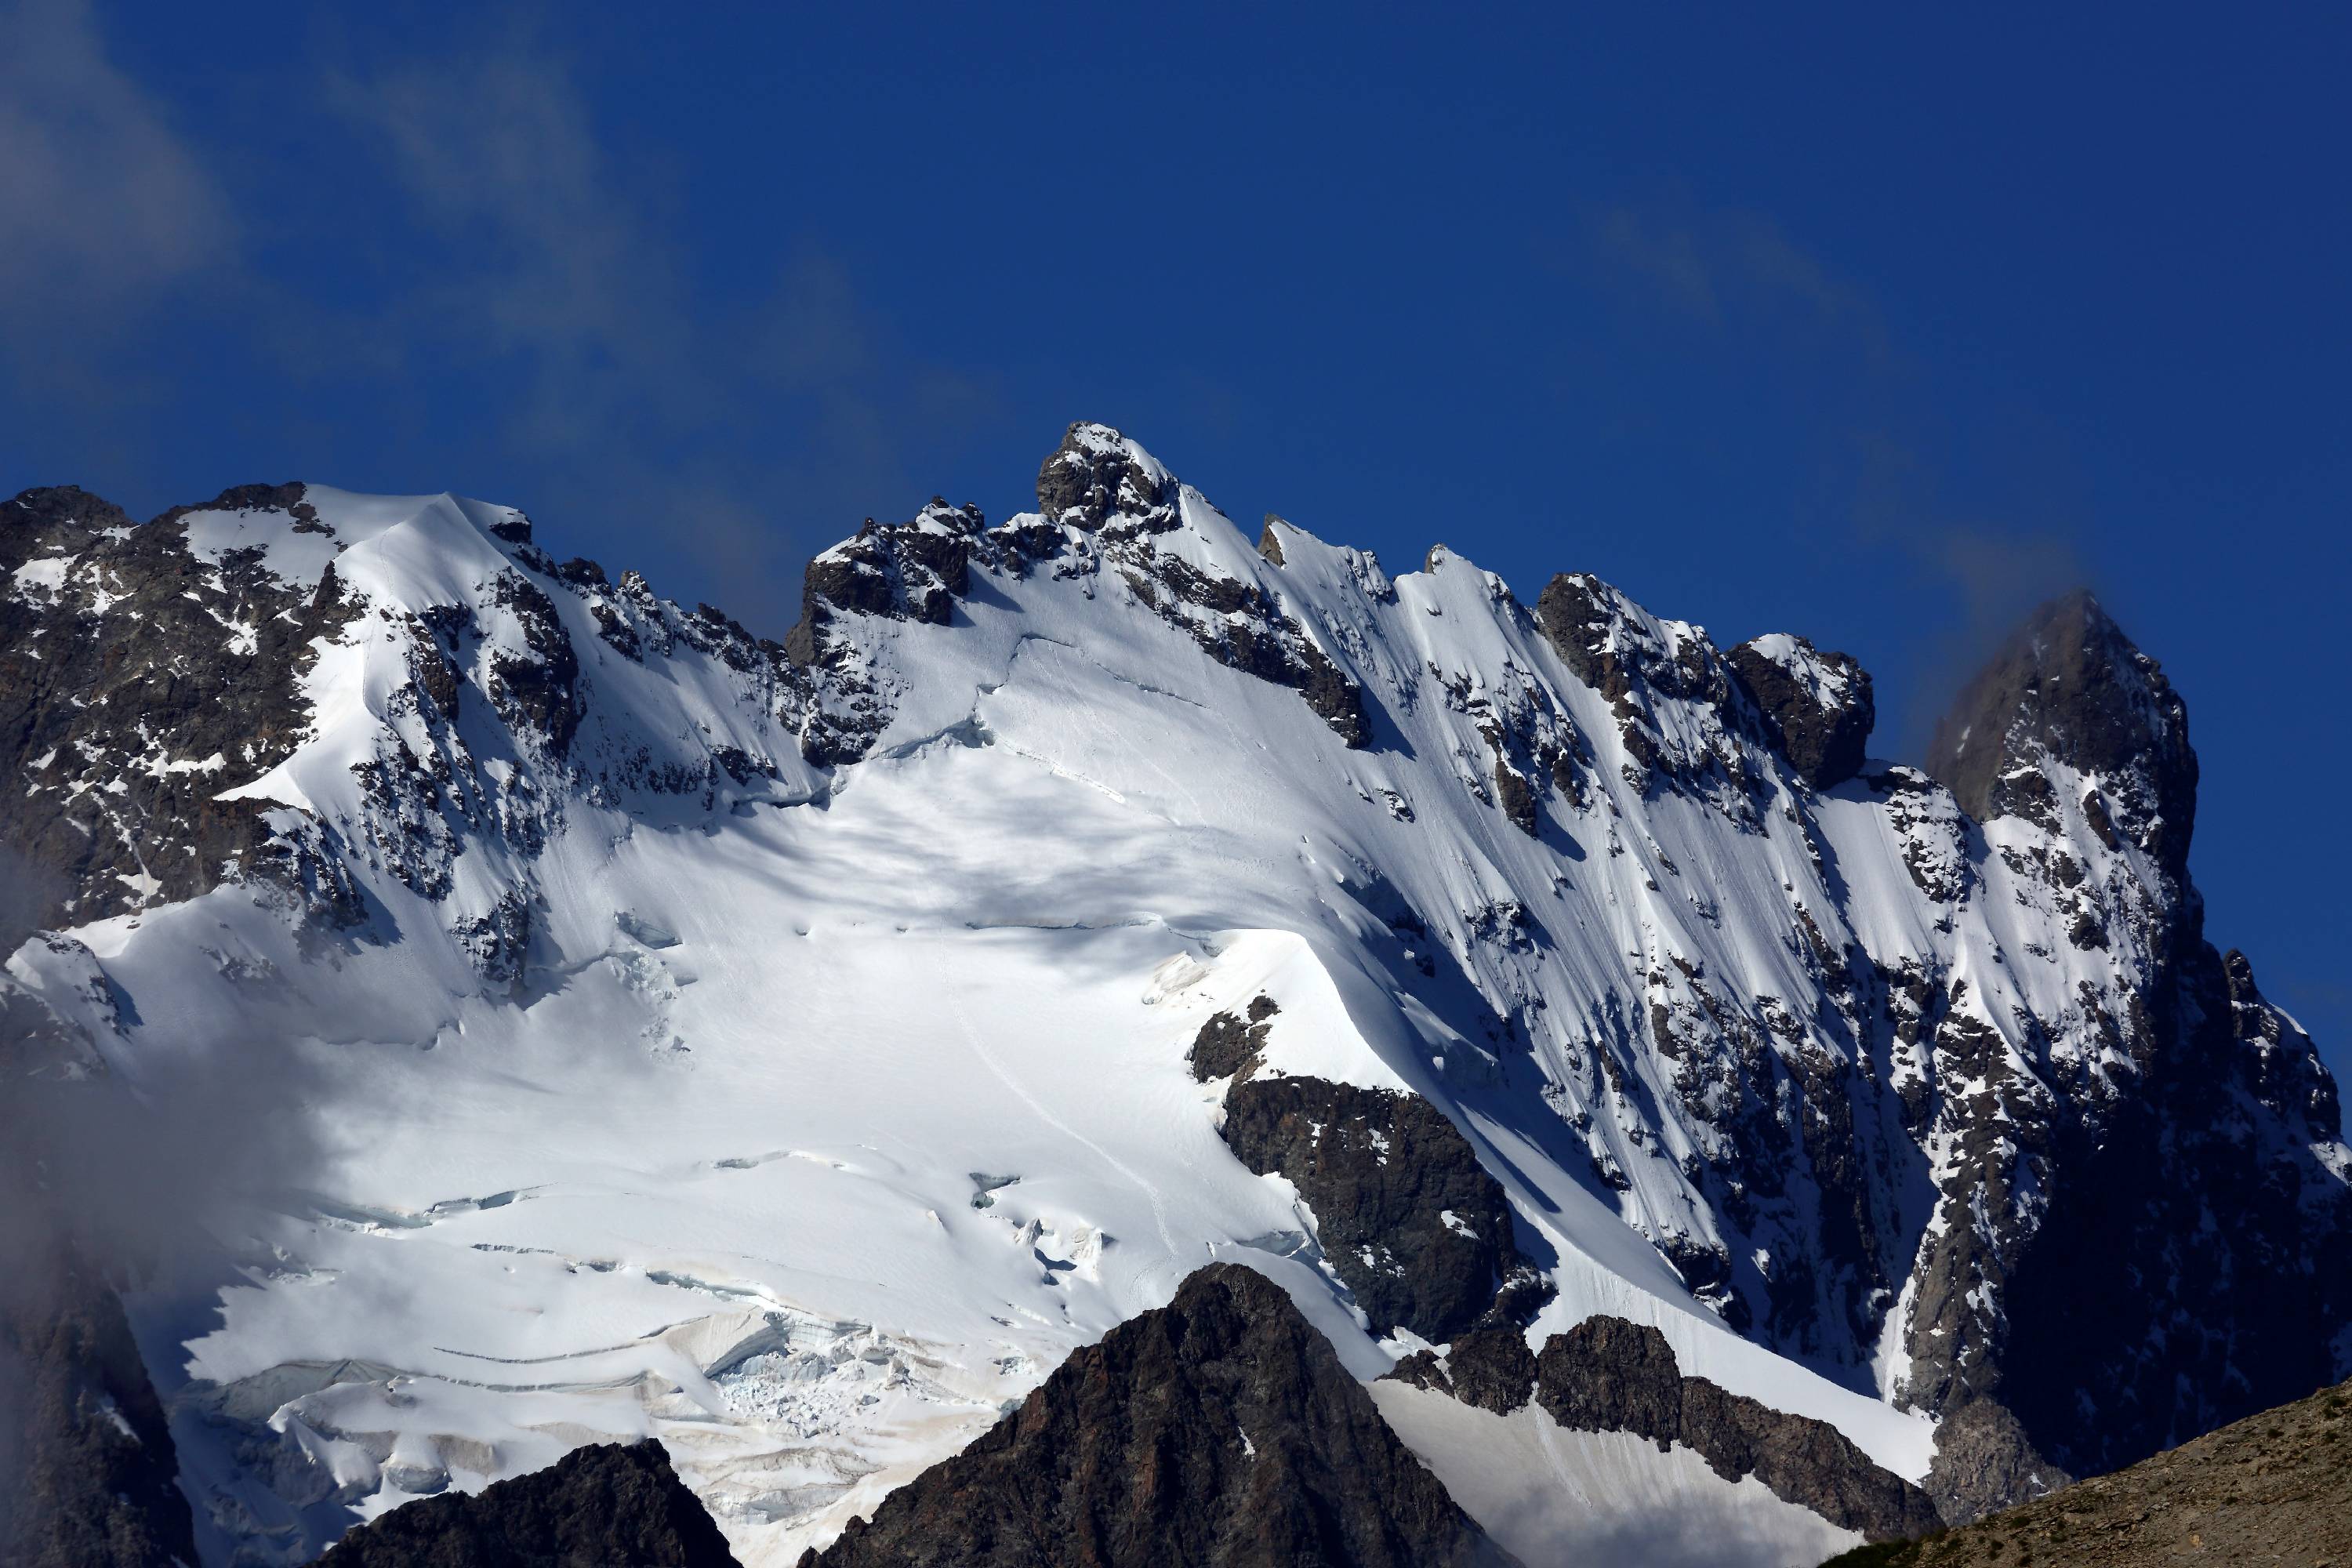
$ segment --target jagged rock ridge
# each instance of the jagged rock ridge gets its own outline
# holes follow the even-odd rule
[[[1980,1090],[1948,1101],[1939,1129],[1956,1153],[1919,1282],[1911,1338],[1915,1394],[1945,1409],[1989,1397],[2011,1408],[2054,1471],[2096,1473],[2331,1379],[2337,1370],[2331,1342],[2352,1308],[2352,1265],[2341,1246],[2313,1241],[2346,1233],[2347,1205],[2336,1089],[2305,1036],[2263,998],[2242,955],[2221,956],[2202,934],[2202,903],[2186,878],[2197,769],[2179,696],[2091,597],[2079,594],[2042,606],[1970,685],[1938,731],[1928,765],[1982,824],[1994,856],[2053,910],[2075,952],[2116,956],[2106,985],[2083,984],[2075,1016],[2047,1020],[2025,1060],[1955,1040]],[[2008,1306],[1990,1312],[1967,1299],[1979,1277],[2007,1285]]]
[[[660,1443],[646,1441],[632,1445],[603,1444],[575,1449],[548,1469],[493,1484],[478,1495],[448,1494],[411,1501],[350,1532],[320,1561],[330,1568],[451,1568],[499,1563],[520,1568],[586,1568],[592,1564],[629,1564],[653,1568],[735,1568],[736,1560],[704,1508],[678,1479]]]
[[[1531,1353],[1518,1331],[1482,1330],[1457,1339],[1444,1358],[1423,1350],[1403,1360],[1390,1375],[1505,1415],[1534,1400],[1564,1429],[1626,1432],[1651,1439],[1663,1452],[1677,1442],[1696,1451],[1727,1481],[1752,1475],[1779,1495],[1870,1540],[1909,1539],[1938,1526],[1941,1518],[1924,1491],[1879,1467],[1828,1423],[1784,1413],[1727,1392],[1705,1378],[1681,1376],[1674,1352],[1657,1329],[1599,1315],[1546,1341],[1539,1353]]]
[[[1537,1284],[1512,1239],[1509,1206],[1500,1185],[1480,1166],[1473,1145],[1443,1114],[1419,1097],[1290,1074],[1258,1075],[1272,1020],[1280,1008],[1262,994],[1250,1002],[1246,1016],[1220,1012],[1201,1027],[1190,1055],[1198,1079],[1230,1078],[1219,1135],[1246,1167],[1289,1180],[1300,1194],[1323,1258],[1377,1333],[1402,1328],[1440,1342],[1500,1312],[1532,1313]],[[1497,1302],[1498,1292],[1514,1285],[1511,1300]]]
[[[1208,1568],[1267,1568],[1509,1563],[1384,1425],[1370,1400],[1279,1287],[1245,1268],[1215,1264],[1189,1277],[1168,1307],[1143,1314],[1074,1356],[979,1441],[891,1494],[869,1521],[853,1522],[832,1548],[804,1556],[802,1568],[1139,1568],[1178,1561]]]

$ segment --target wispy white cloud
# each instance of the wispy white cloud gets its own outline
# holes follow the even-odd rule
[[[1762,212],[1667,205],[1616,207],[1593,215],[1591,235],[1602,276],[1646,305],[1698,326],[1703,341],[1749,361],[1758,374],[1785,390],[1823,455],[1824,495],[1804,498],[1798,513],[1822,519],[1824,552],[1871,552],[1907,566],[1923,601],[1907,691],[1890,693],[1891,741],[1914,754],[1925,742],[1934,714],[2030,607],[2087,580],[2088,565],[2064,504],[2067,472],[2053,449],[2032,454],[2032,488],[2014,490],[2000,506],[1955,493],[1936,457],[1954,445],[1922,368],[1901,351],[1873,294]]]
[[[1889,347],[1882,315],[1865,292],[1843,279],[1768,215],[1740,208],[1671,215],[1621,205],[1598,214],[1593,223],[1596,246],[1604,258],[1627,278],[1639,281],[1673,308],[1711,324],[1728,325],[1738,318],[1798,324],[1875,360],[1884,358]]]
[[[524,499],[544,512],[565,507],[634,513],[695,554],[707,574],[735,585],[730,608],[762,629],[780,629],[796,609],[799,556],[855,526],[867,510],[911,507],[930,491],[911,473],[913,457],[938,430],[991,421],[996,402],[988,384],[911,353],[866,304],[847,267],[813,244],[780,256],[766,290],[740,301],[707,298],[659,195],[614,155],[578,78],[559,54],[525,37],[470,53],[394,63],[371,74],[331,77],[326,102],[368,148],[428,251],[396,281],[393,303],[373,321],[379,358],[497,366],[503,382],[503,435],[520,453],[555,468],[554,493]]]
[[[157,99],[110,62],[89,8],[82,0],[18,0],[0,7],[0,328],[21,351],[30,336],[47,342],[53,330],[81,333],[110,321],[123,324],[175,282],[232,263],[237,252],[238,229],[228,198]]]
[[[800,560],[874,513],[911,510],[934,489],[933,454],[998,418],[993,384],[919,353],[869,305],[853,268],[814,239],[781,249],[764,283],[709,285],[717,219],[677,212],[667,184],[614,137],[582,70],[528,26],[492,25],[408,54],[378,44],[337,66],[323,60],[283,102],[308,121],[299,154],[180,119],[170,98],[109,53],[104,15],[80,0],[0,0],[0,367],[15,402],[51,423],[47,435],[18,420],[11,433],[45,479],[61,454],[89,483],[175,495],[186,473],[153,473],[145,438],[214,353],[236,355],[239,405],[288,444],[267,479],[339,453],[413,489],[457,482],[443,464],[538,513],[584,548],[644,539],[642,565],[765,631],[781,632],[796,613]],[[320,261],[320,225],[341,237],[331,267]],[[761,199],[790,203],[789,168]]]

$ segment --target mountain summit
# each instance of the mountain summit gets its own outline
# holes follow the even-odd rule
[[[1079,1348],[1171,1300],[1202,1264],[1242,1261],[1277,1282],[1360,1382],[1419,1356],[1419,1386],[1380,1384],[1381,1412],[1502,1548],[1557,1495],[1609,1496],[1625,1531],[1721,1519],[1718,1562],[1776,1562],[1857,1535],[1623,1424],[1449,1395],[1602,1315],[1657,1339],[1680,1383],[1958,1521],[2306,1393],[2352,1367],[2352,1193],[2335,1089],[2306,1036],[2207,939],[2186,864],[2197,771],[2179,694],[2087,596],[2049,605],[1967,688],[1922,768],[1870,759],[1871,681],[1853,659],[1786,634],[1726,648],[1584,573],[1556,576],[1532,602],[1447,548],[1406,574],[1274,517],[1255,540],[1122,432],[1081,423],[1044,462],[1035,508],[999,521],[940,500],[819,553],[782,643],[550,550],[521,512],[458,498],[251,486],[140,524],[79,489],[28,490],[0,510],[0,751],[17,784],[0,837],[49,888],[0,998],[44,1019],[42,1071],[134,1096],[169,1063],[234,1076],[259,1040],[288,1042],[329,1145],[312,1168],[205,1217],[219,1251],[129,1296],[208,1555],[294,1562],[403,1500],[519,1475],[586,1444],[657,1436],[745,1563],[792,1563],[1037,1390]]]

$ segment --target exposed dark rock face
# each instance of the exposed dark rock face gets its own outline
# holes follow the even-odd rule
[[[2021,1424],[2006,1407],[1991,1400],[1977,1400],[1947,1409],[1937,1430],[1937,1451],[1925,1486],[1946,1522],[1958,1526],[2067,1486],[2074,1479],[2035,1452]]]
[[[0,820],[0,844],[54,875],[57,901],[47,921],[73,924],[191,897],[230,877],[255,877],[288,887],[333,922],[353,917],[347,889],[310,847],[280,837],[263,821],[264,804],[216,798],[277,766],[306,734],[310,713],[298,683],[313,660],[312,639],[339,631],[356,613],[330,570],[314,589],[278,581],[256,550],[233,551],[209,564],[186,550],[183,507],[142,528],[108,502],[72,487],[27,490],[0,507],[0,775],[16,782],[14,804]],[[318,526],[297,485],[233,489],[204,510],[299,509],[294,526]]]
[[[523,1568],[601,1568],[616,1563],[651,1568],[735,1568],[724,1538],[701,1504],[677,1477],[660,1443],[649,1440],[631,1445],[606,1444],[576,1448],[550,1468],[492,1484],[478,1495],[448,1493],[407,1503],[347,1533],[320,1561],[331,1568],[473,1568],[492,1563]]]
[[[805,572],[802,618],[782,645],[795,668],[823,673],[803,738],[803,755],[825,765],[860,759],[889,721],[893,696],[854,629],[854,617],[951,625],[954,603],[970,594],[973,569],[1021,578],[1041,570],[1061,578],[1092,580],[1109,573],[1155,615],[1185,631],[1212,658],[1244,674],[1292,689],[1351,748],[1369,745],[1371,730],[1360,687],[1263,586],[1247,576],[1215,576],[1153,542],[1182,526],[1178,480],[1137,457],[1117,430],[1081,421],[1041,466],[1037,494],[1042,517],[991,529],[975,507],[950,508],[937,499],[909,523],[884,527],[869,520],[856,537],[816,556]]]
[[[937,497],[912,521],[886,527],[869,519],[854,538],[814,557],[804,573],[802,617],[782,645],[794,663],[803,666],[838,664],[841,656],[825,631],[838,614],[851,613],[942,626],[951,624],[953,604],[969,593],[974,544],[986,531],[985,519],[976,506],[951,507]]]
[[[2352,1561],[2352,1465],[2345,1461],[2352,1441],[2352,1388],[2336,1387],[2232,1424],[2114,1474],[2067,1486],[2038,1500],[1919,1541],[1861,1548],[1832,1560],[1823,1568],[1959,1568],[1962,1564],[2047,1563],[2074,1568],[2157,1568],[2179,1563],[2331,1564]]]
[[[1863,781],[1874,795],[1884,797],[1888,826],[1897,840],[1905,868],[1916,886],[1930,900],[1948,906],[1961,903],[1979,883],[1969,855],[1969,822],[1948,792],[1918,769],[1898,764]]]
[[[359,875],[378,868],[436,903],[453,892],[455,858],[480,836],[501,840],[523,868],[491,905],[452,921],[494,984],[520,975],[535,892],[527,867],[561,823],[573,788],[595,799],[639,790],[709,796],[721,773],[739,784],[778,773],[775,762],[716,742],[697,763],[656,763],[624,715],[596,713],[595,667],[607,652],[634,663],[698,654],[723,664],[749,700],[814,753],[864,699],[854,673],[824,693],[782,654],[707,605],[689,615],[657,598],[634,571],[614,585],[593,562],[559,565],[533,544],[520,513],[439,512],[426,527],[475,526],[507,560],[470,602],[373,605],[337,570],[346,541],[299,485],[239,487],[139,525],[101,500],[70,487],[29,490],[0,506],[0,770],[23,783],[0,838],[46,889],[36,924],[64,926],[194,897],[226,882],[246,882],[289,900],[311,925],[345,941],[370,918]],[[366,804],[356,816],[287,810],[272,800],[220,798],[269,773],[311,735],[316,716],[304,683],[323,648],[388,633],[404,658],[407,679],[383,694],[384,727],[354,767]],[[597,629],[576,647],[558,599],[579,597]],[[462,730],[488,714],[502,732],[488,746]],[[916,544],[908,559],[951,564]],[[584,738],[599,718],[621,723]]]
[[[1841,784],[1867,736],[1868,678],[1794,637],[1718,652],[1698,628],[1657,618],[1596,578],[1555,578],[1531,614],[1489,576],[1500,659],[1444,634],[1410,658],[1378,569],[1270,520],[1256,552],[1203,522],[1202,501],[1108,426],[1075,426],[1040,477],[1041,516],[991,530],[973,509],[933,506],[820,555],[790,648],[656,598],[640,575],[546,556],[519,516],[468,514],[502,556],[453,604],[362,604],[359,556],[295,584],[271,574],[275,548],[219,550],[223,516],[265,521],[300,554],[341,547],[327,491],[247,486],[142,525],[76,489],[32,490],[0,509],[0,768],[19,791],[0,840],[50,882],[37,925],[123,914],[239,879],[293,900],[337,942],[368,938],[367,887],[390,879],[447,910],[442,927],[491,994],[528,997],[564,923],[532,880],[533,856],[583,801],[602,810],[642,789],[723,804],[735,785],[829,768],[867,755],[924,661],[892,663],[891,648],[978,616],[1017,580],[1073,616],[1155,616],[1223,665],[1295,692],[1348,744],[1411,743],[1349,774],[1380,833],[1452,834],[1458,790],[1557,854],[1540,862],[1507,831],[1459,904],[1400,893],[1381,962],[1462,1036],[1449,1083],[1492,1069],[1545,1134],[1574,1152],[1694,1292],[1737,1330],[1864,1388],[1888,1331],[1907,1371],[1892,1398],[1948,1417],[1932,1489],[1956,1517],[2014,1500],[2064,1472],[2096,1472],[2326,1380],[2352,1322],[2352,1206],[2336,1089],[2305,1036],[2264,1000],[2243,957],[2214,951],[2185,870],[2197,773],[2179,696],[2087,597],[2051,605],[1969,686],[1926,771],[1890,766]],[[1228,1134],[1300,1186],[1339,1275],[1381,1325],[1409,1324],[1455,1349],[1411,1364],[1475,1402],[1507,1399],[1521,1385],[1486,1327],[1517,1315],[1507,1216],[1455,1128],[1421,1101],[1368,1107],[1331,1086],[1256,1084],[1268,1021],[1254,1007],[1202,1028],[1192,1070],[1237,1081]],[[302,684],[317,647],[367,639],[383,712],[361,807],[306,816],[218,797],[284,760],[314,721]],[[610,698],[674,659],[740,725],[680,751]],[[1624,962],[1579,938],[1599,889],[1649,923]],[[1780,877],[1727,909],[1711,873],[1769,833]],[[89,973],[68,994],[111,1006],[89,949],[50,937],[27,958]],[[1347,898],[1405,872],[1348,833]],[[1889,881],[1841,874],[1884,831],[1901,867]],[[1475,1200],[1445,1225],[1441,1178]],[[1438,549],[1430,572],[1475,571]]]
[[[1681,1376],[1671,1348],[1657,1329],[1598,1316],[1547,1342],[1538,1359],[1536,1399],[1559,1425],[1575,1430],[1629,1431],[1654,1441],[1663,1451],[1677,1441],[1696,1452],[1726,1480],[1752,1474],[1780,1497],[1874,1540],[1914,1536],[1938,1525],[1937,1514],[1927,1493],[1880,1468],[1829,1423],[1779,1412],[1702,1378]]]
[[[1127,453],[1116,431],[1082,422],[1070,426],[1061,446],[1041,464],[1036,488],[1040,510],[1048,521],[1090,532],[1101,530],[1115,515],[1129,520],[1130,528],[1143,531],[1163,531],[1174,524],[1174,503],[1163,476],[1155,476]]]
[[[1537,1357],[1527,1346],[1524,1331],[1515,1326],[1473,1329],[1458,1335],[1443,1359],[1431,1351],[1418,1351],[1402,1360],[1386,1376],[1450,1394],[1462,1402],[1504,1415],[1524,1406],[1534,1394],[1538,1373]]]
[[[1733,688],[1728,668],[1711,644],[1692,629],[1655,620],[1614,587],[1587,574],[1561,574],[1551,579],[1538,597],[1535,622],[1573,676],[1610,700],[1628,757],[1627,781],[1645,792],[1657,784],[1696,789],[1712,779],[1727,780],[1746,791],[1748,773],[1736,744],[1695,743],[1661,717],[1664,704],[1696,702],[1727,715],[1732,711]]]
[[[1826,789],[1860,773],[1875,715],[1870,677],[1850,655],[1820,652],[1803,637],[1757,638],[1730,649],[1724,657],[1736,681],[1758,707],[1772,745],[1814,789]]]
[[[1146,1568],[1178,1563],[1206,1568],[1394,1568],[1507,1562],[1390,1431],[1369,1397],[1279,1287],[1243,1267],[1214,1264],[1188,1278],[1171,1304],[1114,1328],[1098,1344],[1077,1351],[998,1426],[885,1499],[870,1522],[855,1521],[828,1551],[804,1555],[801,1568]]]
[[[1402,1326],[1433,1342],[1446,1342],[1486,1313],[1505,1276],[1517,1261],[1508,1206],[1498,1183],[1481,1167],[1468,1141],[1440,1110],[1416,1096],[1303,1078],[1250,1077],[1229,1090],[1222,1134],[1239,1159],[1255,1172],[1278,1173],[1292,1182],[1311,1211],[1324,1256],[1380,1333]]]
[[[1218,1078],[1246,1078],[1257,1065],[1278,1007],[1270,997],[1261,994],[1249,1002],[1246,1017],[1230,1012],[1213,1016],[1199,1032],[1188,1058],[1194,1078],[1203,1083]]]
[[[2185,869],[2194,816],[2198,763],[2189,744],[2185,707],[2155,660],[2138,650],[2087,592],[2078,592],[2042,605],[1970,681],[1936,729],[1927,767],[1979,822],[2013,814],[2042,821],[2050,808],[2032,792],[2048,789],[2043,764],[2053,761],[2100,780],[2105,835],[2127,838],[2177,876]]]
[[[501,574],[494,585],[493,601],[514,616],[523,634],[528,654],[492,653],[488,690],[491,702],[509,726],[533,733],[554,759],[565,757],[580,721],[578,658],[549,596],[519,572]]]
[[[1360,688],[1261,585],[1246,577],[1213,577],[1180,555],[1153,548],[1152,539],[1180,528],[1179,486],[1172,477],[1145,470],[1116,430],[1084,423],[1072,426],[1062,446],[1040,468],[1039,507],[1049,521],[1094,537],[1089,561],[1112,567],[1141,603],[1186,633],[1216,661],[1255,678],[1299,691],[1308,705],[1351,748],[1368,745],[1370,732]]]
[[[1997,1394],[2017,1414],[2034,1447],[2074,1474],[2093,1474],[2155,1451],[2277,1398],[2324,1384],[2336,1373],[2328,1344],[2352,1319],[2352,1206],[2312,1154],[2341,1126],[2334,1089],[2307,1037],[2262,999],[2241,959],[2234,973],[2197,931],[2192,910],[2177,963],[2146,1015],[2116,1021],[2156,1036],[2146,1057],[2134,1052],[2142,1098],[2087,1105],[2050,1130],[2050,1162],[2072,1176],[2016,1265]]]
[[[0,1559],[21,1568],[137,1568],[197,1562],[189,1504],[177,1486],[177,1460],[168,1426],[112,1288],[73,1244],[59,1243],[31,1258],[7,1247],[8,1279],[0,1282]],[[14,1230],[26,1217],[16,1215],[5,1224]]]
[[[2045,605],[1969,686],[1938,732],[1932,764],[1961,805],[2000,831],[1998,853],[2071,923],[2073,947],[2116,954],[2114,981],[2080,985],[2075,1018],[2051,1019],[2037,1054],[2020,1059],[1947,990],[1935,1036],[1938,1079],[1979,1088],[1941,1100],[1932,1126],[1952,1152],[1939,1181],[1940,1220],[1916,1273],[1908,1398],[1935,1410],[1996,1401],[2016,1415],[2015,1430],[1983,1411],[1955,1427],[1948,1490],[1961,1512],[1991,1505],[2001,1477],[2106,1470],[2327,1382],[2336,1372],[2328,1345],[2352,1318],[2352,1198],[2321,1155],[2341,1128],[2335,1088],[2306,1037],[2261,997],[2243,959],[2224,959],[2203,937],[2201,902],[2185,877],[2197,769],[2179,695],[2087,595]]]

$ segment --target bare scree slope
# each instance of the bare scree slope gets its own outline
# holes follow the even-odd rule
[[[1718,1561],[1790,1561],[1916,1515],[1909,1482],[1953,1520],[2126,1461],[2339,1376],[2352,1354],[2352,1195],[2335,1089],[2305,1037],[2206,935],[2187,869],[2197,770],[2179,696],[2087,596],[2049,605],[1969,689],[1923,769],[1869,759],[1868,675],[1789,635],[1723,648],[1587,575],[1557,576],[1532,603],[1443,546],[1405,575],[1273,517],[1255,542],[1118,431],[1080,424],[1043,466],[1036,510],[999,523],[940,501],[821,554],[782,645],[543,549],[520,512],[458,499],[254,487],[140,524],[79,489],[28,490],[0,514],[0,744],[16,792],[0,833],[52,891],[5,975],[27,1071],[132,1096],[180,1069],[235,1076],[257,1039],[290,1042],[325,1148],[312,1168],[206,1216],[220,1248],[150,1275],[126,1299],[208,1555],[294,1562],[403,1500],[518,1475],[583,1445],[656,1436],[746,1563],[789,1563],[993,1424],[1061,1363],[1219,1260],[1276,1280],[1363,1381],[1391,1426],[1496,1542],[1528,1560],[1613,1540],[1670,1562],[1696,1521]]]

